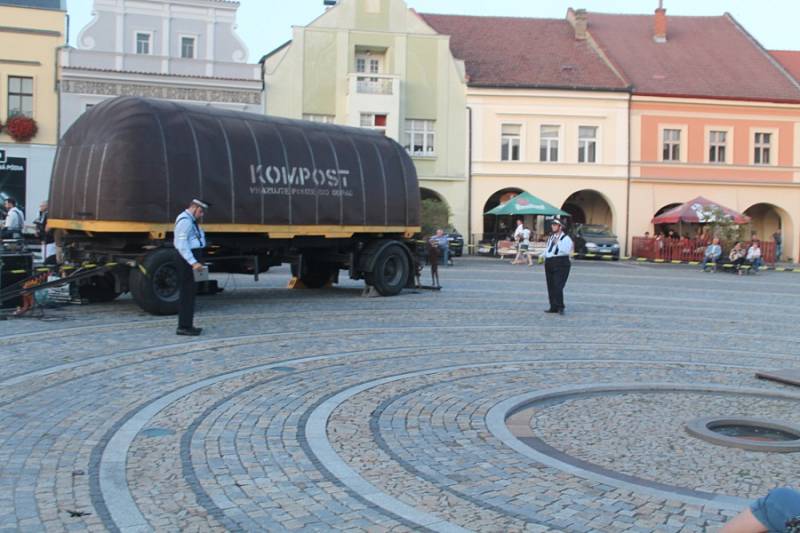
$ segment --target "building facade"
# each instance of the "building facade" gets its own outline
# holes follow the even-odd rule
[[[752,217],[752,227],[761,239],[770,240],[776,231],[782,234],[784,259],[797,259],[800,242],[800,84],[769,52],[761,47],[729,14],[717,17],[667,17],[666,10],[658,8],[654,15],[624,15],[588,14],[588,34],[605,51],[632,87],[630,161],[630,237],[654,230],[650,221],[656,214],[701,195]]]
[[[37,215],[39,203],[47,198],[49,181],[58,138],[58,95],[56,87],[56,53],[65,43],[66,12],[63,0],[0,0],[0,88],[0,124],[5,125],[0,131],[0,199],[13,196],[25,212],[26,220],[30,223]],[[34,119],[37,129],[36,134],[27,141],[13,138],[8,127],[8,119],[14,116],[24,116]]]
[[[465,61],[468,83],[466,90],[467,104],[471,111],[472,164],[470,204],[471,231],[475,241],[502,237],[505,231],[496,224],[514,224],[485,213],[513,195],[526,191],[570,213],[576,222],[607,225],[613,231],[624,235],[626,221],[628,112],[629,90],[625,82],[586,37],[584,12],[580,12],[576,25],[574,20],[460,16],[422,14],[423,18],[439,33],[450,36],[454,56]],[[530,227],[538,223],[537,233],[543,234],[544,222],[530,217],[523,221]],[[532,52],[520,58],[519,49]]]
[[[449,38],[436,32],[401,0],[341,0],[308,25],[294,27],[292,40],[263,58],[265,90],[265,109],[267,114],[375,129],[397,140],[413,158],[419,178],[422,196],[443,200],[450,208],[452,225],[463,232],[467,232],[467,116],[463,63],[453,58],[449,46]]]
[[[94,0],[92,21],[77,35],[77,47],[64,49],[60,58],[61,134],[87,109],[103,100],[117,96],[139,96],[183,101],[257,113],[262,113],[260,65],[248,63],[248,51],[245,43],[237,36],[235,21],[239,2],[211,0]]]

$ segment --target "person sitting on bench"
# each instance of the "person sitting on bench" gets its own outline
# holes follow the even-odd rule
[[[733,247],[729,253],[729,259],[735,270],[740,275],[742,275],[742,268],[746,261],[746,251],[742,245],[740,241],[736,241]]]
[[[721,249],[719,238],[715,237],[712,242],[712,243],[707,246],[704,253],[704,258],[702,262],[702,270],[707,272],[708,263],[713,263],[715,271],[719,263],[722,253],[722,247]]]
[[[757,273],[759,268],[762,266],[762,251],[760,247],[760,243],[757,239],[752,241],[751,245],[747,251],[746,260],[749,265],[751,265],[753,273]]]

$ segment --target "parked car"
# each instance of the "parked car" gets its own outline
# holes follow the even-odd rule
[[[614,260],[618,260],[620,255],[620,246],[617,236],[612,233],[606,225],[594,224],[578,224],[573,228],[572,235],[575,246],[575,252],[577,257],[585,257],[589,254],[600,256],[611,256]]]
[[[464,245],[464,240],[462,235],[454,228],[449,228],[446,233],[448,238],[449,248],[452,254],[457,257],[461,257],[463,255]]]

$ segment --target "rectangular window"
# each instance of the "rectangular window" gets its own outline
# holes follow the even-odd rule
[[[726,163],[727,132],[723,131],[711,131],[709,134],[709,163]]]
[[[559,142],[559,135],[560,127],[552,125],[542,125],[540,128],[540,162],[558,162]]]
[[[147,55],[151,54],[151,34],[142,32],[136,32],[136,54],[140,54]]]
[[[377,59],[371,59],[369,63],[369,69],[370,73],[375,74],[381,73],[380,72],[380,61]]]
[[[754,146],[754,163],[766,165],[771,163],[771,146],[772,134],[770,133],[759,132],[755,133]]]
[[[411,119],[406,121],[405,142],[405,147],[409,154],[417,156],[435,156],[435,121],[429,120],[417,120]]]
[[[334,123],[334,115],[310,114],[304,114],[302,119],[308,121],[322,123]]]
[[[196,39],[193,37],[181,37],[181,58],[195,59],[195,45]]]
[[[29,77],[24,77],[8,76],[8,118],[17,115],[33,116],[33,78]]]
[[[597,127],[583,126],[579,126],[579,133],[578,162],[583,163],[596,163]]]
[[[372,129],[385,133],[387,122],[387,114],[361,113],[360,118],[360,127]]]
[[[663,161],[680,161],[680,154],[681,130],[675,129],[663,129],[663,146],[662,157]]]
[[[520,161],[521,130],[521,125],[513,124],[503,124],[501,130],[501,161]]]
[[[366,71],[366,59],[362,58],[357,58],[356,61],[356,72],[361,73],[367,72]]]

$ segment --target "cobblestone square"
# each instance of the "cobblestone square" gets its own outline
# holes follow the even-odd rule
[[[771,272],[747,276],[705,273],[686,266],[583,261],[574,263],[566,294],[566,316],[548,315],[543,267],[513,266],[495,259],[462,258],[440,272],[443,291],[408,290],[393,298],[363,298],[361,284],[346,280],[331,290],[287,290],[288,267],[271,270],[257,283],[243,276],[219,276],[224,293],[198,299],[197,325],[205,328],[201,338],[175,337],[176,318],[144,315],[127,296],[104,305],[72,305],[46,311],[44,317],[0,321],[0,531],[460,531],[673,532],[714,531],[750,499],[800,478],[800,463],[795,454],[768,454],[717,446],[687,435],[683,424],[696,417],[729,415],[774,418],[800,427],[800,389],[754,378],[755,371],[800,367],[797,326],[800,309],[800,274]]]

